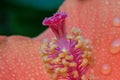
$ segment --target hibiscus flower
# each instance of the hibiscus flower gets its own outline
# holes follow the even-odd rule
[[[119,75],[120,67],[119,61],[120,55],[120,16],[119,12],[120,6],[120,1],[118,0],[66,0],[60,8],[59,10],[68,14],[68,17],[65,24],[67,34],[70,34],[71,29],[74,27],[81,29],[82,33],[85,38],[85,39],[89,39],[92,43],[93,48],[91,49],[93,50],[92,55],[94,55],[94,59],[95,63],[92,67],[92,68],[87,69],[87,73],[85,70],[86,75],[90,76],[90,80],[112,80],[114,79],[119,80],[120,78],[120,73]],[[50,74],[47,73],[45,68],[47,68],[43,66],[47,63],[43,63],[44,59],[44,57],[42,62],[42,60],[41,55],[42,57],[44,56],[40,54],[40,49],[41,43],[43,39],[48,38],[49,39],[53,37],[53,34],[49,29],[39,36],[33,39],[27,37],[17,36],[13,36],[7,37],[1,36],[0,39],[0,80],[49,80],[53,79]],[[86,80],[84,76],[83,75],[83,80]],[[77,78],[79,77],[74,76],[73,77],[73,78]],[[67,77],[65,76],[67,75],[63,76],[61,77]],[[60,76],[62,75],[57,74]],[[64,49],[63,52],[65,51]]]

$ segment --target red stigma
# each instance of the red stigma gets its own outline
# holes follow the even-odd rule
[[[53,17],[45,18],[44,22],[43,20],[43,25],[52,26],[50,25],[55,25],[65,20],[67,16],[67,14],[63,12],[57,12],[57,13],[52,16]]]
[[[58,39],[64,37],[66,37],[66,33],[65,29],[64,25],[65,27],[65,20],[67,16],[67,14],[63,12],[57,12],[57,13],[52,16],[53,17],[46,18],[44,19],[43,24],[44,25],[46,25],[50,27]]]

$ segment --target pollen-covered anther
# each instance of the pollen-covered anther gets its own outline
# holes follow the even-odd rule
[[[84,51],[92,51],[93,49],[92,45],[91,47],[90,44],[88,44],[84,43],[83,47]]]
[[[83,41],[82,40],[78,40],[78,44],[76,45],[75,46],[76,49],[81,47],[83,45]]]
[[[62,58],[66,56],[66,53],[61,53],[57,56],[60,58]]]
[[[92,56],[92,51],[85,50],[83,55],[82,56],[82,57],[87,58]]]
[[[71,55],[69,55],[64,57],[66,58],[64,59],[69,60],[73,60],[73,56]]]
[[[88,59],[85,59],[85,57],[82,61],[81,66],[86,66],[88,63]]]
[[[46,44],[42,44],[41,49],[42,50],[44,51],[45,50],[49,49],[47,44],[45,43]]]
[[[67,37],[69,40],[74,38],[74,36],[72,35],[68,35]]]
[[[73,78],[78,78],[79,76],[78,71],[76,70],[72,72],[73,76]]]
[[[87,56],[89,59],[92,55],[92,51],[88,51],[87,54]]]
[[[45,50],[49,49],[48,46],[48,40],[46,39],[45,38],[41,47],[41,50]]]
[[[79,29],[75,27],[74,27],[71,32],[73,34],[71,35],[77,36],[82,34],[82,31]]]
[[[47,55],[48,55],[47,51],[43,49],[41,49],[41,54],[42,52],[41,56],[43,57]]]
[[[77,65],[77,63],[75,62],[70,62],[69,65],[69,67],[76,67]]]
[[[55,64],[59,64],[61,60],[59,57],[55,59],[54,62]]]
[[[57,45],[53,44],[51,44],[50,47],[50,51],[53,51],[54,52],[57,47]]]
[[[65,68],[61,68],[60,71],[62,73],[67,73],[68,69],[68,67],[63,67]]]
[[[91,41],[89,39],[85,39],[84,41],[86,45],[92,44],[91,43]]]
[[[45,66],[47,72],[49,73],[53,73],[52,68],[52,66],[48,63],[46,63]]]
[[[61,58],[65,57],[68,53],[66,49],[62,49],[62,53],[59,54],[58,57]]]
[[[43,42],[44,45],[48,45],[48,39],[44,39]]]
[[[78,41],[79,40],[84,41],[84,37],[81,35],[79,35],[75,37],[75,40]]]
[[[70,63],[65,60],[67,59],[62,59],[62,63],[64,66],[68,66],[69,64]]]
[[[45,63],[49,63],[53,60],[50,58],[48,58],[48,56],[44,56],[43,59],[43,60]]]
[[[64,48],[63,47],[62,51],[65,55],[66,54],[69,52]]]
[[[41,55],[42,57],[47,55],[48,54],[47,50],[49,50],[48,43],[47,39],[46,38],[43,42],[43,43],[41,47],[41,52],[42,54]]]

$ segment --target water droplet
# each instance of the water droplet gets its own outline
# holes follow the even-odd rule
[[[106,75],[110,73],[111,71],[111,66],[108,64],[104,64],[101,69],[102,74]]]
[[[105,4],[108,5],[109,3],[109,1],[105,1]]]
[[[31,80],[35,80],[32,76],[30,79]]]
[[[120,5],[120,1],[116,2],[119,4],[117,5]]]
[[[120,52],[120,39],[118,39],[114,41],[113,42],[110,47],[110,51],[112,54],[116,54],[116,53]]]
[[[120,27],[120,18],[114,18],[113,21],[113,25],[116,27]]]

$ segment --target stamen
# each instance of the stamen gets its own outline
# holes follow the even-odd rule
[[[45,41],[41,47],[41,54],[44,62],[47,69],[47,72],[51,74],[53,79],[54,80],[64,79],[73,80],[88,80],[87,76],[86,78],[85,76],[86,72],[89,67],[93,62],[94,61],[92,57],[92,50],[91,41],[87,39],[86,39],[82,36],[82,32],[81,30],[77,28],[73,28],[71,32],[71,34],[67,35],[66,34],[65,28],[64,23],[65,25],[65,19],[67,16],[66,14],[62,12],[59,12],[53,15],[53,17],[47,18],[43,21],[44,26],[45,25],[48,25],[52,30],[54,33],[57,39],[51,39],[51,41]]]

